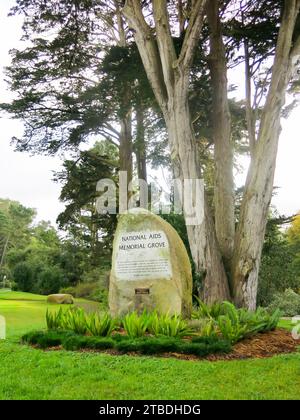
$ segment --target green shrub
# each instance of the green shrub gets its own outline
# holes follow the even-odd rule
[[[185,342],[187,343],[182,342],[179,344],[178,351],[185,354],[191,354],[196,355],[200,357],[203,357],[213,353],[229,353],[232,348],[229,340],[220,340],[214,339],[216,340],[209,343],[198,341],[200,342]]]
[[[239,341],[244,338],[247,334],[248,330],[246,325],[244,325],[239,322],[235,322],[228,316],[230,315],[221,315],[217,320],[217,325],[223,337],[228,340],[233,344]]]
[[[75,286],[68,287],[59,289],[61,293],[67,293],[77,298],[85,298],[91,300],[98,301],[107,306],[108,296],[108,290],[102,287],[99,281],[95,281],[93,282],[83,282],[79,283]]]
[[[58,311],[54,312],[47,309],[46,314],[46,322],[48,330],[56,330],[62,327],[62,309],[61,307]]]
[[[248,311],[244,309],[237,309],[232,303],[228,302],[219,303],[209,306],[200,301],[199,302],[199,307],[193,313],[193,318],[202,321],[202,325],[198,325],[198,330],[202,336],[214,337],[220,334],[232,343],[239,341],[244,338],[259,332],[264,332],[276,328],[280,318],[281,314],[279,310],[274,311],[271,313],[262,308],[258,308],[255,312]]]
[[[36,345],[41,336],[42,336],[46,333],[42,331],[30,331],[22,336],[21,341],[22,343],[26,343],[34,345]]]
[[[218,332],[219,332],[216,321],[213,319],[204,319],[202,323],[202,325],[200,325],[198,329],[199,333],[202,337],[211,337],[213,338],[218,336]]]
[[[173,352],[185,354],[191,354],[199,356],[205,356],[211,353],[222,352],[228,353],[231,349],[230,341],[222,340],[217,338],[207,341],[200,338],[198,341],[184,341],[181,339],[173,337],[141,337],[143,338],[129,339],[123,339],[115,341],[115,347],[117,350],[125,353],[130,352],[140,352],[148,355],[169,352]]]
[[[68,337],[64,340],[63,341],[63,347],[67,350],[71,351],[87,348],[88,338],[87,336],[75,335],[73,336]]]
[[[70,330],[78,334],[82,334],[82,335],[86,334],[87,330],[86,314],[82,308],[78,308],[74,307],[76,308],[70,308],[67,310],[62,312],[61,317],[61,328],[65,330]]]
[[[111,335],[112,331],[114,331],[117,325],[117,321],[114,319],[108,314],[101,315],[97,313],[87,316],[86,321],[87,325],[87,329],[90,334],[94,336],[102,336],[106,337]]]
[[[21,341],[28,344],[37,345],[41,348],[47,348],[60,345],[67,339],[73,335],[73,333],[69,331],[33,331],[23,335]]]
[[[20,262],[14,267],[13,271],[12,276],[13,274],[13,280],[17,286],[17,290],[23,291],[24,292],[28,292],[32,291],[34,276],[33,271],[31,265],[27,262]]]
[[[151,320],[151,314],[149,314],[145,311],[140,315],[136,312],[134,311],[124,316],[122,320],[121,321],[123,327],[130,338],[135,338],[142,337],[146,332],[148,327]]]
[[[191,334],[191,330],[188,326],[187,322],[182,319],[180,315],[174,315],[170,316],[169,314],[160,315],[156,312],[154,312],[149,315],[149,321],[147,331],[148,329],[149,333],[157,337],[160,336],[176,337],[180,337]]]
[[[43,270],[39,273],[37,275],[37,289],[38,293],[45,295],[53,294],[58,293],[60,288],[63,283],[63,273],[61,269],[57,267],[53,266],[55,267],[48,267]]]
[[[104,338],[94,337],[75,335],[73,336],[67,337],[62,343],[64,348],[67,350],[71,350],[71,351],[83,349],[87,348],[90,349],[104,350],[106,349],[113,348],[114,346],[114,341],[110,338]]]
[[[279,293],[275,294],[273,301],[267,308],[268,312],[272,312],[277,309],[281,311],[284,316],[291,317],[295,316],[300,315],[300,295],[296,293],[291,289],[286,289],[283,293]]]
[[[174,338],[168,337],[162,337],[158,338],[150,337],[142,337],[142,338],[119,340],[117,340],[115,344],[115,348],[119,351],[126,353],[127,352],[141,352],[144,354],[154,354],[164,352],[176,351],[177,349],[178,340]]]
[[[182,339],[173,337],[149,337],[131,338],[127,336],[116,335],[110,338],[85,336],[76,334],[69,331],[37,331],[25,334],[22,338],[22,342],[37,345],[42,348],[44,348],[61,345],[67,350],[93,349],[104,350],[113,348],[123,353],[132,352],[139,352],[146,355],[168,352],[172,352],[190,354],[201,356],[205,356],[211,353],[222,352],[228,352],[231,348],[229,341],[224,340],[217,338],[200,337],[194,338],[190,341],[183,341]]]

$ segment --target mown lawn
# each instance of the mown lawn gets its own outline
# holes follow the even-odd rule
[[[6,316],[8,331],[8,339],[0,342],[0,399],[300,399],[300,353],[267,359],[223,362],[187,361],[154,357],[111,356],[104,354],[57,351],[41,351],[19,344],[19,336],[28,330],[45,327],[44,317],[47,305],[44,299],[31,295],[31,300],[9,300],[20,296],[7,294],[3,300],[0,293],[0,315]],[[56,305],[50,307],[55,309]]]

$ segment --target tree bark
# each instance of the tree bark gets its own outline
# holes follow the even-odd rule
[[[127,171],[127,184],[131,183],[132,177],[132,128],[131,111],[126,116],[121,119],[120,124],[121,128],[120,133],[119,160],[120,158],[120,171]]]
[[[177,58],[170,31],[166,0],[152,0],[157,44],[154,39],[151,31],[142,14],[141,2],[134,0],[127,0],[123,12],[130,26],[134,31],[135,40],[149,80],[158,103],[163,113],[168,132],[171,155],[174,170],[176,178],[194,180],[199,179],[201,175],[200,168],[188,102],[189,74],[195,51],[198,42],[203,21],[205,0],[195,0],[193,10],[189,20],[180,54]],[[227,279],[217,241],[211,214],[204,199],[204,219],[202,223],[187,227],[192,256],[197,270],[204,274],[204,297],[207,302],[221,301],[229,298],[229,291]]]
[[[235,228],[234,209],[234,191],[233,168],[233,151],[231,139],[231,117],[229,107],[227,89],[227,69],[225,51],[222,35],[222,31],[219,13],[219,0],[211,0],[207,7],[208,22],[210,29],[210,53],[208,58],[208,62],[210,70],[212,89],[212,106],[213,104],[212,119],[214,150],[215,173],[214,188],[215,224],[217,237],[226,267],[229,271],[230,264],[233,252]]]
[[[135,151],[137,163],[138,178],[143,180],[147,182],[147,177],[146,154],[146,145],[145,138],[144,115],[144,111],[139,105],[136,110],[136,138]]]
[[[235,252],[233,260],[233,270],[232,274],[233,282],[234,302],[239,306],[244,306],[251,310],[256,309],[256,299],[258,280],[258,274],[269,206],[271,200],[279,137],[281,129],[280,122],[281,111],[285,100],[285,94],[292,70],[292,36],[297,16],[299,12],[300,2],[296,0],[285,1],[285,6],[278,37],[271,82],[263,111],[257,140],[246,183],[244,196],[242,201],[240,218],[235,240]]]
[[[204,218],[202,223],[193,225],[187,227],[190,248],[197,272],[202,275],[203,280],[203,288],[202,297],[204,301],[210,304],[219,301],[230,300],[230,295],[227,278],[217,240],[214,225],[211,214],[211,210],[208,206],[206,198],[204,201]],[[187,179],[194,180],[201,178],[200,164],[199,164],[194,133],[191,121],[187,97],[183,98],[184,87],[179,88],[183,80],[179,79],[176,84],[175,95],[173,100],[169,101],[169,113],[166,119],[166,123],[168,131],[172,162],[176,178],[180,178],[182,181]]]

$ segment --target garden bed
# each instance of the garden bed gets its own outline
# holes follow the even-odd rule
[[[112,355],[118,355],[127,354],[133,356],[148,355],[187,360],[207,360],[211,361],[224,360],[230,360],[254,358],[264,358],[271,357],[276,355],[297,352],[298,348],[300,344],[299,340],[294,340],[290,332],[284,329],[278,329],[276,330],[257,334],[249,338],[243,340],[231,347],[229,343],[223,340],[204,339],[199,337],[191,337],[183,339],[160,338],[146,337],[134,340],[120,335],[108,339],[91,337],[85,337],[70,333],[44,332],[34,332],[26,334],[23,338],[23,342],[30,344],[34,347],[53,351],[65,349],[74,351],[98,353],[101,352]]]
[[[295,351],[300,343],[293,339],[291,333],[285,330],[276,329],[280,315],[279,311],[270,314],[261,308],[254,312],[236,308],[229,302],[220,303],[209,306],[199,301],[199,308],[193,312],[193,319],[189,321],[182,319],[180,315],[159,314],[155,311],[151,312],[144,311],[140,314],[133,312],[127,314],[121,318],[113,318],[107,313],[87,313],[81,308],[70,308],[66,310],[61,309],[55,313],[46,311],[47,331],[33,331],[26,334],[22,337],[22,342],[44,349],[55,348],[64,349],[68,351],[99,351],[115,354],[160,355],[164,357],[173,357],[192,360],[203,358],[210,360],[224,360],[267,357],[283,353],[289,353]]]

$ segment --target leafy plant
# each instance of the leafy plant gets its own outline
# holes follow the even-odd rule
[[[62,318],[62,308],[60,308],[57,312],[49,311],[47,308],[46,315],[46,322],[48,330],[56,330],[60,328],[61,328]]]
[[[112,332],[116,327],[118,322],[114,319],[108,314],[101,315],[97,313],[94,313],[87,317],[86,324],[87,322],[87,329],[90,334],[94,336],[100,336],[105,337],[110,336]]]
[[[78,334],[82,334],[82,335],[86,334],[87,330],[87,324],[86,315],[83,309],[81,308],[70,308],[70,309],[62,313],[61,318],[61,328],[65,330],[70,330]]]
[[[95,337],[79,335],[69,331],[34,331],[23,336],[21,341],[31,344],[37,345],[43,348],[54,346],[61,345],[67,350],[92,349],[103,350],[113,348],[124,353],[135,351],[144,354],[157,354],[167,352],[173,352],[185,354],[193,354],[199,356],[205,356],[211,353],[219,353],[217,352],[227,353],[232,349],[229,341],[215,337],[200,337],[194,338],[190,341],[185,341],[179,338],[163,336],[159,337],[153,337],[147,336],[136,338],[130,338],[129,336],[115,335],[109,338],[105,337]]]
[[[291,289],[286,289],[283,293],[279,293],[275,294],[274,299],[267,309],[271,313],[277,309],[281,310],[284,316],[292,317],[300,314],[300,294],[296,293]]]
[[[201,337],[216,337],[218,334],[218,329],[216,321],[213,319],[207,319],[209,320],[205,320],[199,330]]]
[[[247,325],[243,324],[242,324],[238,321],[236,322],[231,319],[229,315],[221,315],[217,320],[217,324],[220,331],[223,337],[228,340],[233,344],[239,341],[246,336],[247,330]]]
[[[154,311],[150,317],[149,325],[148,329],[149,333],[157,337],[160,336],[176,337],[180,337],[191,334],[191,331],[188,326],[186,322],[180,316],[175,314],[171,316],[169,314],[161,315]]]
[[[130,313],[123,317],[122,321],[122,325],[126,332],[129,337],[132,338],[142,337],[146,332],[149,325],[150,321],[151,314],[149,314],[145,311],[140,315],[135,311]]]

